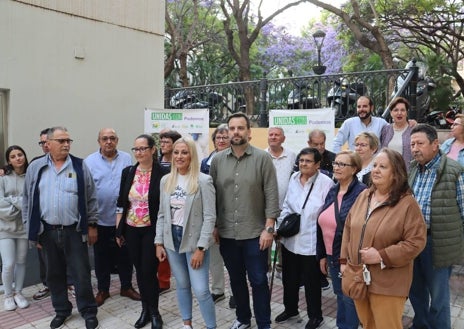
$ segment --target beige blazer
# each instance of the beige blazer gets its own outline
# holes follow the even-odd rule
[[[180,253],[193,252],[198,247],[202,247],[206,249],[213,243],[212,233],[216,222],[216,198],[212,178],[208,175],[200,173],[199,180],[199,187],[196,193],[187,195],[184,214],[183,231],[183,235],[179,251]],[[168,175],[166,175],[161,179],[160,188],[160,206],[156,228],[155,244],[163,244],[166,249],[175,250],[172,237],[172,231],[171,227],[172,223],[170,201],[170,193],[166,192],[164,189]]]

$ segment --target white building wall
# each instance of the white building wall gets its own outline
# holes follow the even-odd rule
[[[37,144],[40,129],[56,125],[65,125],[74,140],[71,153],[83,157],[97,149],[96,136],[101,127],[115,127],[120,137],[120,149],[129,150],[135,137],[143,131],[143,116],[145,107],[162,108],[164,95],[163,72],[164,1],[160,0],[97,0],[24,1],[0,0],[0,88],[7,97],[5,127],[5,145],[18,144],[24,147],[30,159],[41,152]]]

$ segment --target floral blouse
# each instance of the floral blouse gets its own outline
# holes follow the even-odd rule
[[[142,170],[139,168],[137,168],[131,188],[128,196],[130,204],[130,208],[128,212],[127,220],[127,224],[134,227],[146,227],[151,225],[149,210],[148,197],[151,174],[151,170]]]

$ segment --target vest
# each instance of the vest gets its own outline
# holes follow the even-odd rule
[[[432,189],[430,229],[432,242],[432,259],[434,268],[447,267],[460,263],[464,251],[463,220],[461,217],[460,210],[456,201],[457,196],[456,191],[456,182],[464,170],[458,163],[442,154],[438,168],[436,181]],[[409,183],[412,186],[418,171],[418,166],[417,162],[413,161],[410,168]]]

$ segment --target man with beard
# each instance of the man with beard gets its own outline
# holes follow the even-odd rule
[[[348,146],[350,150],[355,150],[355,137],[362,132],[373,132],[380,140],[381,129],[388,124],[383,118],[371,116],[374,109],[374,105],[372,99],[367,96],[360,96],[357,101],[357,117],[350,118],[344,121],[335,138],[333,144],[333,152],[336,154],[340,152],[344,144],[348,141]]]
[[[269,329],[271,324],[270,295],[267,278],[267,261],[268,249],[273,242],[275,221],[279,215],[278,190],[275,169],[271,158],[268,153],[250,145],[249,141],[251,133],[250,120],[244,113],[236,113],[228,117],[229,136],[231,140],[231,147],[217,154],[212,161],[210,171],[216,189],[217,207],[217,228],[214,233],[220,240],[220,250],[229,274],[231,287],[236,303],[236,318],[230,329],[246,329],[251,327],[251,312],[247,276],[252,287],[253,307],[258,329]]]

